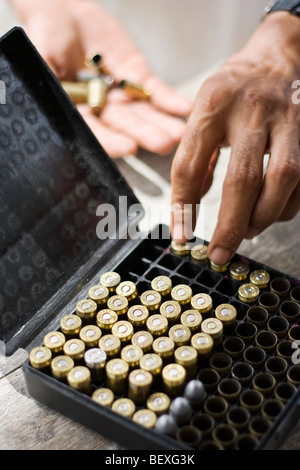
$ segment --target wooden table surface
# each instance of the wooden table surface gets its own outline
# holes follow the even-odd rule
[[[33,400],[26,391],[21,366],[28,356],[26,351],[20,350],[11,357],[6,357],[4,344],[0,344],[0,415],[1,419],[0,434],[0,449],[23,449],[27,450],[56,449],[74,449],[78,450],[97,449],[113,450],[120,448],[118,444],[114,443]],[[161,208],[160,220],[168,225],[168,206],[170,198],[170,167],[173,156],[161,157],[143,152],[137,157],[131,156],[117,162],[119,169],[134,190],[142,204],[147,208],[151,202]],[[252,241],[244,241],[239,249],[239,253],[296,277],[300,277],[300,245],[299,241],[300,223],[300,214],[292,221],[285,224],[276,224]],[[228,159],[229,151],[225,149],[222,154],[216,169],[215,178],[213,185],[208,195],[203,199],[204,215],[204,236],[208,241],[211,237],[217,217],[222,185]],[[290,432],[281,449],[300,449],[300,421]],[[205,77],[199,76],[179,89],[192,98]],[[151,224],[155,225],[156,221],[151,219]],[[143,228],[148,228],[148,220]]]

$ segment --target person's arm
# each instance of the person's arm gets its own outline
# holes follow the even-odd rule
[[[225,180],[217,225],[209,246],[209,256],[216,264],[224,264],[231,259],[244,238],[253,238],[274,222],[292,219],[300,209],[300,154],[299,150],[300,116],[300,104],[293,104],[292,95],[295,91],[292,87],[293,82],[300,79],[300,19],[287,12],[273,12],[266,17],[243,49],[228,60],[219,71],[206,81],[199,92],[183,138],[174,159],[172,169],[172,204],[181,207],[185,204],[198,204],[211,185],[219,148],[223,146],[231,146],[231,155]],[[182,227],[177,218],[171,222],[171,233],[178,242],[186,242],[186,237],[180,235]],[[263,173],[263,157],[268,151],[271,155],[265,177]]]
[[[127,98],[122,90],[113,90],[108,93],[107,104],[99,118],[93,115],[87,105],[79,105],[78,108],[100,142],[111,157],[120,157],[137,152],[140,147],[158,154],[168,154],[181,140],[186,122],[181,118],[189,115],[192,105],[190,101],[177,93],[153,74],[144,56],[120,23],[98,3],[91,0],[11,0],[12,5],[19,16],[29,37],[48,64],[60,80],[74,80],[79,69],[84,67],[86,54],[97,53],[102,55],[107,66],[116,78],[132,80],[152,91],[151,102],[138,102]]]

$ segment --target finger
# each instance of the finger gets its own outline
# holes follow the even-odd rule
[[[174,158],[171,170],[172,196],[172,203],[170,227],[172,238],[180,243],[186,242],[190,237],[190,231],[194,229],[196,223],[197,207],[203,193],[207,188],[213,176],[209,174],[209,164],[219,144],[223,141],[224,129],[221,115],[216,111],[218,110],[207,112],[200,101],[199,107],[191,115],[185,133]],[[180,208],[184,212],[184,207],[190,205],[192,208],[190,217],[184,220],[184,213],[180,216]],[[212,164],[210,172],[214,169]]]
[[[138,146],[136,142],[132,139],[127,136],[120,133],[104,125],[99,118],[93,115],[87,105],[78,105],[78,109],[100,143],[107,153],[111,158],[118,158],[123,157],[128,155],[132,155],[136,154],[138,150]]]
[[[137,143],[141,147],[151,152],[159,154],[167,154],[174,148],[174,140],[166,130],[159,125],[159,123],[151,122],[147,119],[147,114],[137,113],[137,107],[135,102],[129,102],[125,104],[108,103],[101,115],[101,119],[103,123],[121,133],[126,135]]]
[[[152,92],[151,103],[159,109],[165,112],[175,115],[183,117],[187,117],[191,113],[192,107],[192,101],[177,92],[172,88],[163,83],[161,80],[156,77],[151,77],[145,81],[145,87],[148,87]]]
[[[292,194],[285,207],[278,218],[278,221],[287,221],[293,219],[297,214],[300,210],[300,183],[298,183]]]
[[[209,246],[209,256],[216,263],[221,265],[224,264],[232,258],[247,231],[255,203],[258,197],[261,188],[263,175],[263,158],[267,142],[267,134],[265,130],[252,131],[245,126],[238,131],[235,139],[232,144],[232,150],[227,172],[224,182],[223,191],[217,225]]]
[[[298,131],[294,126],[288,125],[283,125],[282,123],[273,130],[270,139],[270,151],[271,155],[267,171],[265,175],[262,190],[257,201],[251,218],[250,227],[250,231],[252,235],[260,233],[278,219],[285,208],[292,194],[299,182],[300,174],[300,156],[298,136]]]

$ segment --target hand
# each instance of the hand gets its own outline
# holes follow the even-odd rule
[[[300,107],[292,102],[292,82],[300,78],[300,20],[287,12],[271,13],[263,22],[245,47],[225,63],[218,72],[206,81],[199,92],[183,138],[174,159],[172,169],[172,205],[182,208],[186,204],[193,204],[192,218],[194,228],[196,218],[195,207],[211,185],[220,147],[231,146],[231,154],[224,185],[218,220],[209,248],[209,256],[216,264],[224,264],[232,258],[242,240],[256,236],[274,222],[288,220],[295,216],[300,208],[300,154],[299,149]],[[171,221],[171,233],[178,242],[186,242],[188,238],[181,234],[182,225],[178,218]],[[263,174],[263,158],[267,151],[271,154],[266,174]]]
[[[89,53],[101,53],[108,68],[117,79],[127,79],[140,84],[152,91],[151,102],[141,102],[130,100],[121,89],[109,92],[106,106],[99,119],[92,114],[86,105],[78,105],[79,110],[107,152],[112,157],[119,157],[136,153],[139,147],[160,154],[167,154],[178,144],[182,137],[185,127],[184,117],[188,116],[191,110],[191,102],[175,92],[152,73],[145,59],[122,26],[97,3],[87,0],[10,0],[20,16],[28,35],[46,61],[60,80],[74,80],[79,69],[84,67],[85,56]]]

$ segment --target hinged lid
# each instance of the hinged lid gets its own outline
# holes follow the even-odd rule
[[[96,214],[97,207],[104,203],[113,205],[116,211],[117,232],[121,235],[127,233],[128,225],[139,220],[142,214],[135,213],[132,220],[122,214],[120,218],[119,197],[126,196],[128,207],[138,201],[112,161],[107,155],[61,87],[59,83],[21,29],[15,28],[0,40],[0,79],[5,86],[7,104],[0,104],[0,284],[0,339],[6,343],[7,355],[22,345],[14,342],[14,337],[45,303],[68,281],[76,274],[75,282],[79,282],[81,272],[87,270],[92,263],[98,262],[117,246],[118,239],[111,238],[102,240],[97,237],[96,229],[100,219]]]

